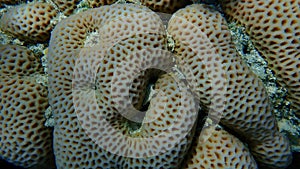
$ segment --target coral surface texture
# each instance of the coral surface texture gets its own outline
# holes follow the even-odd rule
[[[19,167],[27,169],[226,169],[289,169],[297,164],[294,153],[300,153],[300,0],[139,0],[48,0],[14,1],[0,0],[0,168]],[[251,63],[249,56],[252,50],[263,57]],[[252,66],[256,63],[266,63],[263,69]],[[240,29],[244,29],[244,34],[235,33]]]

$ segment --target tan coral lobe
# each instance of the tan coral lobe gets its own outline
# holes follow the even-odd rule
[[[104,168],[128,168],[133,167],[178,168],[191,142],[193,123],[186,123],[195,120],[196,109],[192,105],[192,97],[185,92],[181,95],[177,93],[176,83],[170,79],[162,80],[160,90],[169,94],[168,100],[159,104],[159,96],[151,103],[145,116],[149,119],[149,123],[142,123],[138,130],[130,130],[130,122],[120,115],[119,110],[124,110],[118,106],[129,100],[118,100],[118,94],[122,95],[130,87],[131,93],[130,97],[137,108],[141,104],[135,101],[144,90],[143,74],[142,67],[153,64],[157,65],[166,63],[164,58],[173,59],[168,55],[161,55],[166,48],[166,36],[164,26],[158,15],[146,7],[130,4],[117,4],[109,6],[104,6],[97,9],[92,9],[72,16],[57,25],[52,34],[49,50],[49,65],[50,101],[57,124],[54,133],[54,145],[57,168],[64,168],[80,167],[93,168],[100,166]],[[136,68],[141,76],[136,77],[126,69]],[[86,38],[96,34],[94,43],[85,43]],[[151,121],[153,114],[165,111],[165,115],[158,114],[159,120]],[[167,144],[168,140],[173,140],[180,139],[175,145]],[[93,160],[85,161],[89,154],[93,154]],[[130,85],[130,79],[143,77],[135,81]],[[166,128],[167,134],[159,135]],[[157,150],[162,151],[162,154],[157,154]],[[175,108],[181,104],[182,109]],[[190,129],[182,131],[182,127]],[[150,141],[157,138],[157,141]],[[172,135],[172,131],[177,134]],[[116,155],[112,153],[122,153]],[[141,65],[137,64],[142,61]],[[122,67],[123,64],[128,66]]]
[[[265,151],[259,152],[267,157],[263,160],[257,156],[256,159],[258,163],[267,164],[271,164],[279,168],[285,167],[290,164],[292,156],[288,140],[284,136],[279,133],[275,117],[272,113],[270,107],[267,94],[261,80],[256,77],[236,53],[225,19],[221,15],[221,14],[208,6],[195,4],[187,7],[176,12],[170,20],[168,27],[168,31],[173,37],[176,43],[175,50],[178,59],[183,71],[192,89],[196,94],[202,104],[210,110],[208,116],[215,118],[222,115],[220,122],[236,132],[245,139],[248,144],[251,151],[255,151],[257,146],[263,146]],[[268,140],[279,141],[280,149],[275,145],[269,145]],[[191,67],[192,72],[184,68]],[[276,159],[272,154],[273,153],[278,155]],[[190,78],[193,74],[195,78]]]
[[[0,6],[3,4],[13,5],[18,4],[25,1],[26,0],[0,0]]]
[[[23,77],[5,77],[1,76],[0,86],[1,100],[0,98],[1,108],[1,112],[0,116],[1,122],[1,129],[0,142],[1,140],[0,157],[15,165],[24,167],[41,166],[49,162],[53,166],[52,147],[52,129],[44,127],[44,112],[48,106],[47,91],[45,87],[35,82],[35,78]]]
[[[68,16],[72,14],[73,14],[73,13],[77,6],[76,5],[81,1],[79,0],[52,0],[59,9],[64,15]]]
[[[99,7],[104,5],[108,5],[112,4],[118,0],[87,0],[88,3],[90,7],[95,8],[95,7]]]
[[[300,117],[300,38],[300,0],[290,0],[286,1],[280,0],[271,0],[267,1],[261,0],[247,0],[249,1],[241,0],[237,1],[233,0],[220,1],[227,16],[232,20],[240,23],[245,26],[246,30],[258,51],[266,58],[268,65],[274,72],[280,85],[288,89],[288,100],[291,101],[291,106],[295,111],[296,115]]]
[[[211,168],[222,169],[231,168],[240,169],[244,168],[245,169],[257,169],[257,165],[255,161],[248,148],[237,138],[223,129],[216,129],[212,126],[210,126],[202,129],[201,133],[195,141],[191,149],[192,151],[187,155],[187,159],[184,165],[184,169],[207,169]]]
[[[15,165],[27,168],[31,167],[44,168],[54,168],[54,163],[52,145],[52,129],[44,126],[44,113],[48,105],[48,92],[46,87],[36,82],[36,79],[30,75],[42,72],[40,63],[37,59],[27,48],[15,45],[2,45],[0,48],[0,62],[2,62],[0,69],[1,74],[0,77],[0,134],[0,157]]]
[[[197,4],[186,6],[193,1],[175,0],[152,0],[131,1],[101,0],[71,1],[54,0],[50,3],[35,2],[9,7],[2,17],[0,23],[1,30],[21,40],[26,44],[47,42],[51,36],[47,55],[48,63],[49,86],[47,88],[41,84],[36,82],[35,75],[43,73],[39,58],[25,47],[14,45],[0,45],[0,158],[16,165],[28,168],[117,168],[165,168],[169,169],[224,168],[287,168],[292,158],[288,140],[279,131],[263,83],[251,71],[238,55],[232,42],[226,21],[220,13],[210,6]],[[298,1],[244,1],[223,0],[221,5],[231,20],[238,20],[245,25],[262,54],[269,58],[269,64],[289,88],[289,98],[295,107],[298,98],[299,64],[299,30],[299,9],[294,8],[300,5]],[[50,104],[55,122],[53,137],[51,129],[44,126],[44,113]],[[62,20],[53,28],[58,11],[68,17]],[[74,12],[80,6],[87,11]],[[198,110],[203,113],[198,116]]]
[[[141,0],[141,4],[142,4],[146,6],[155,11],[159,12],[172,13],[179,9],[184,7],[189,4],[191,4],[191,1],[189,0]]]
[[[0,27],[2,30],[11,34],[15,37],[28,42],[38,42],[42,43],[47,41],[50,37],[50,33],[54,26],[51,21],[57,14],[54,8],[48,3],[43,3],[37,2],[35,3],[23,4],[15,6],[3,14],[0,21]]]
[[[39,58],[35,56],[32,52],[25,47],[20,46],[16,45],[0,45],[0,52],[1,50],[0,56],[1,60],[0,61],[0,74],[2,75],[6,75],[10,76],[17,75],[21,76],[28,75],[36,73],[42,73],[41,65],[40,62]]]

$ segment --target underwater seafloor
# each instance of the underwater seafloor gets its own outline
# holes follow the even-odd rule
[[[268,68],[267,63],[255,48],[252,43],[249,37],[245,32],[245,28],[241,26],[234,22],[228,23],[232,34],[234,44],[236,45],[236,49],[243,59],[251,69],[263,82],[265,86],[267,92],[275,115],[277,120],[280,131],[286,135],[289,139],[293,152],[293,160],[292,164],[287,169],[300,169],[300,120],[293,113],[293,111],[290,107],[290,102],[286,100],[287,89],[281,86],[276,82],[276,78],[271,69]],[[47,83],[47,58],[48,43],[40,43],[32,44],[18,39],[0,30],[0,45],[7,44],[15,44],[25,46],[34,52],[40,58],[45,71],[45,75],[41,78],[40,83]],[[5,161],[0,159],[0,169],[23,169],[22,167],[18,167]],[[45,126],[49,127],[53,127],[53,117],[48,110],[45,114]],[[84,0],[77,4],[77,8],[74,13],[83,11],[87,9],[86,1]],[[0,16],[10,8],[15,5],[0,5]],[[33,2],[46,2],[41,0],[37,0]],[[134,0],[130,0],[126,2],[137,2]],[[45,1],[53,3],[54,2],[49,0]],[[197,1],[203,3],[208,1],[201,1]],[[122,3],[127,1],[121,0]],[[219,6],[215,7],[220,10]],[[31,1],[26,2],[31,4]],[[217,5],[212,3],[211,5]]]

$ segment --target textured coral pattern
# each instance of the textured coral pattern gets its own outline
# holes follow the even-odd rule
[[[90,7],[99,7],[105,5],[109,5],[117,1],[115,0],[87,0],[88,3]]]
[[[14,4],[18,4],[25,1],[26,0],[0,0],[0,5],[5,4],[10,4],[8,5]]]
[[[182,161],[176,158],[186,153],[191,143],[192,130],[183,136],[187,128],[194,128],[192,123],[187,123],[179,128],[171,124],[179,124],[173,119],[179,109],[181,113],[180,119],[187,117],[184,121],[189,122],[196,118],[184,112],[193,112],[193,103],[188,101],[188,94],[178,95],[176,89],[181,83],[176,84],[172,79],[172,73],[159,79],[156,83],[154,90],[166,93],[169,98],[165,99],[159,92],[151,100],[147,112],[143,114],[131,110],[141,107],[143,103],[134,102],[145,96],[143,91],[149,79],[142,80],[149,75],[154,76],[156,72],[144,72],[140,64],[146,66],[175,67],[171,65],[162,66],[161,63],[169,63],[163,57],[159,57],[166,48],[166,36],[163,25],[158,16],[146,8],[136,5],[113,5],[90,10],[70,17],[59,24],[53,32],[49,50],[50,102],[55,112],[56,125],[54,145],[58,168],[71,168],[81,166],[89,167],[104,166],[117,168],[147,167],[179,168]],[[215,120],[223,114],[222,123],[236,132],[246,140],[260,165],[272,165],[279,168],[289,164],[291,156],[287,140],[278,132],[275,120],[270,110],[266,93],[261,82],[247,67],[237,55],[234,49],[226,23],[221,15],[206,6],[200,5],[194,5],[178,11],[170,20],[168,30],[175,40],[175,51],[177,62],[186,80],[183,86],[188,85],[202,105],[209,110],[209,116]],[[150,142],[146,146],[141,142],[137,142],[129,138],[140,138],[156,137],[163,131],[172,131],[174,138],[166,136],[169,142],[179,137],[180,142],[176,146],[166,145],[172,149],[165,149],[163,137],[156,141],[156,146],[152,147]],[[133,121],[137,120],[141,125],[137,131],[131,129],[131,122],[122,117],[119,113]],[[251,156],[241,156],[236,157],[249,162],[250,168],[256,166]],[[86,154],[93,154],[94,162],[85,163]],[[117,154],[124,153],[122,158],[117,158],[115,154],[108,153],[104,149]],[[160,148],[164,153],[157,157],[156,150]],[[239,153],[249,153],[247,149],[240,148]],[[277,141],[276,145],[271,145],[266,141]],[[267,157],[260,161],[258,153]],[[136,107],[129,108],[131,99]],[[129,86],[133,87],[129,95],[127,90]],[[231,141],[239,144],[238,139]],[[126,149],[128,144],[133,149]],[[134,156],[143,158],[137,160]],[[169,56],[165,52],[162,56]],[[135,77],[142,78],[137,81]],[[138,72],[143,72],[140,77]],[[246,167],[241,164],[240,168]]]
[[[0,45],[1,56],[0,65],[0,75],[6,75],[8,76],[17,75],[21,76],[28,75],[35,73],[41,73],[41,66],[38,58],[29,50],[24,47],[15,45]]]
[[[81,2],[79,1],[81,0],[52,0],[62,12],[63,13],[67,16],[71,15],[74,11],[76,8],[77,3]]]
[[[234,136],[222,129],[216,129],[212,126],[203,128],[201,135],[197,139],[193,144],[190,154],[189,154],[186,162],[185,163],[184,168],[189,169],[198,169],[219,168],[217,169],[233,168],[256,169],[257,167],[256,163],[247,147],[238,139]]]
[[[18,166],[27,167],[36,167],[49,168],[54,167],[54,164],[51,140],[52,138],[52,129],[44,127],[44,112],[48,105],[47,90],[45,87],[37,83],[34,78],[29,76],[32,73],[40,72],[37,60],[26,48],[12,45],[1,46],[0,60],[9,63],[6,65],[1,64],[0,87],[0,153],[0,157]]]
[[[0,103],[1,101],[1,145],[0,154],[2,158],[19,166],[28,167],[42,165],[47,162],[51,156],[52,151],[51,142],[51,129],[45,128],[42,120],[44,111],[47,107],[47,90],[42,86],[34,82],[34,79],[30,78],[6,77],[1,77],[0,89],[1,95]]]
[[[291,105],[300,118],[300,42],[300,0],[294,0],[285,1],[279,0],[271,0],[267,1],[261,0],[251,0],[247,1],[243,0],[235,1],[226,0],[222,2],[224,8],[224,12],[232,19],[244,25],[252,40],[256,47],[268,61],[268,65],[276,74],[280,84],[288,89],[288,98],[292,103]]]
[[[262,83],[248,68],[237,55],[231,42],[231,37],[224,18],[217,12],[207,6],[201,5],[192,5],[176,12],[170,20],[168,30],[176,42],[175,51],[177,53],[179,62],[184,67],[192,66],[192,72],[187,71],[183,67],[183,72],[186,76],[196,94],[203,105],[211,109],[210,113],[212,117],[219,116],[222,114],[221,123],[234,130],[245,138],[253,152],[257,143],[262,144],[269,139],[275,141],[282,140],[281,144],[282,148],[280,153],[282,156],[277,158],[271,157],[267,160],[260,161],[260,158],[256,158],[259,162],[272,161],[279,164],[277,167],[287,166],[290,161],[291,155],[287,139],[279,133],[275,119],[270,110],[270,106],[268,103],[268,98]],[[273,147],[267,143],[264,147],[269,150],[261,153],[266,155],[272,153],[278,153],[277,144]],[[222,104],[226,105],[223,109]],[[223,103],[219,106],[220,101]],[[188,77],[196,77],[190,79]],[[194,76],[189,75],[192,73]]]
[[[293,159],[289,141],[279,130],[287,131],[289,126],[296,128],[294,132],[288,132],[288,137],[299,137],[296,127],[298,120],[291,110],[299,116],[300,44],[300,0],[111,0],[80,0],[14,1],[0,0],[0,44],[0,56],[0,168],[4,168],[1,161],[5,161],[14,165],[32,169],[75,169],[79,168],[106,169],[160,168],[165,169],[226,169],[230,168],[243,169],[269,168],[276,169],[287,168]],[[256,71],[257,62],[265,64],[259,73],[266,85],[255,75],[243,60],[259,55],[251,44],[250,38],[260,53],[265,57],[250,62]],[[234,22],[243,26],[234,27],[233,35],[240,41],[235,46],[229,30]],[[281,87],[276,85],[276,79],[268,68],[266,61],[277,76]],[[291,140],[292,148],[297,151],[297,140]],[[288,91],[287,98],[278,98],[286,94],[285,86]],[[273,111],[279,119],[278,126]],[[280,106],[286,107],[282,113]],[[228,24],[226,18],[233,23]],[[243,33],[244,29],[250,36]]]
[[[191,1],[189,0],[155,0],[141,0],[141,3],[146,6],[155,11],[160,12],[172,13],[179,9],[184,7],[189,4],[191,4]]]
[[[32,42],[44,42],[50,39],[50,33],[54,26],[51,21],[57,14],[53,7],[46,3],[32,3],[30,4],[22,4],[14,7],[8,10],[1,18],[0,23],[0,27],[2,30],[10,33],[16,37],[22,40]]]
[[[191,134],[194,123],[187,122],[196,120],[196,104],[194,107],[190,96],[181,95],[177,94],[176,83],[169,81],[163,82],[158,90],[168,94],[163,102],[170,103],[165,110],[164,104],[160,106],[155,100],[162,100],[161,96],[155,99],[144,116],[149,122],[142,125],[138,131],[130,134],[126,119],[119,114],[118,109],[122,115],[136,118],[140,116],[131,112],[122,98],[132,78],[135,83],[135,76],[147,66],[158,66],[162,69],[172,66],[172,56],[159,52],[166,48],[166,37],[163,24],[158,15],[147,8],[136,5],[114,5],[102,7],[100,11],[99,9],[91,10],[69,18],[59,24],[55,29],[50,43],[49,56],[50,94],[52,107],[56,113],[55,117],[57,122],[54,133],[56,138],[54,143],[57,168],[71,168],[79,166],[91,167],[102,166],[112,168],[133,167],[178,168],[181,163],[180,157],[186,152],[192,139]],[[92,31],[96,31],[100,35],[100,39],[96,38],[94,43],[85,44],[85,40],[92,36]],[[95,152],[93,157],[96,161],[87,163],[83,157]],[[181,138],[179,143],[167,145],[168,149],[162,149],[168,140],[175,140]],[[119,159],[114,155],[106,151],[107,147],[111,151],[126,156]],[[139,89],[133,87],[131,96],[135,101],[134,96],[140,94]],[[155,115],[160,116],[166,110],[164,117],[152,122],[150,121]],[[146,140],[150,137],[159,137],[158,142],[150,142]],[[74,140],[80,140],[81,148],[74,144]],[[182,109],[177,109],[173,107],[182,103]],[[161,130],[166,130],[167,135],[160,135]],[[89,94],[94,91],[97,99],[95,99]],[[135,66],[141,67],[132,69],[136,72],[132,72],[128,69]],[[77,49],[76,53],[69,49]],[[98,100],[98,103],[93,103],[93,100]],[[162,154],[158,155],[161,151],[166,151]],[[81,128],[86,128],[87,133]],[[88,139],[89,135],[94,140]],[[112,159],[111,163],[106,159]],[[75,32],[77,36],[71,35]],[[99,72],[92,72],[99,69]],[[148,48],[144,52],[138,53]],[[107,146],[97,146],[108,144]]]

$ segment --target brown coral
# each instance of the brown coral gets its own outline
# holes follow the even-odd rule
[[[178,11],[169,22],[168,30],[175,40],[175,50],[179,67],[182,71],[184,82],[176,84],[171,77],[180,75],[173,73],[160,77],[154,89],[166,93],[165,97],[159,93],[152,98],[146,114],[130,110],[143,106],[139,99],[144,97],[141,91],[148,82],[138,81],[135,85],[130,83],[134,76],[143,70],[139,66],[141,59],[145,65],[162,65],[171,61],[160,56],[167,47],[164,27],[158,16],[145,7],[136,5],[122,5],[118,4],[89,10],[67,18],[56,27],[51,38],[49,53],[50,103],[55,112],[56,123],[54,145],[58,168],[75,168],[81,166],[88,168],[99,166],[106,168],[153,167],[158,168],[179,168],[182,158],[187,152],[193,132],[183,128],[194,128],[193,123],[183,124],[181,120],[185,122],[192,122],[195,117],[189,113],[194,111],[193,97],[184,87],[187,83],[203,105],[210,110],[209,115],[216,120],[221,117],[222,123],[245,138],[260,165],[266,165],[279,168],[289,165],[291,156],[287,140],[278,132],[275,120],[270,111],[267,97],[262,84],[246,66],[236,54],[225,22],[221,15],[209,7],[200,5],[190,6]],[[170,139],[167,141],[155,140],[157,144],[143,144],[147,136]],[[239,154],[238,158],[248,162],[252,161],[246,149],[241,145],[240,152],[246,152],[245,156]],[[168,142],[180,138],[178,144],[174,147]],[[130,122],[140,119],[146,120],[139,124]],[[159,155],[155,154],[159,148],[165,153]],[[182,95],[178,94],[177,86],[184,91]],[[168,136],[158,135],[163,131],[167,131]],[[134,107],[129,107],[131,99],[135,102]],[[128,95],[128,87],[133,87],[132,92]],[[277,141],[277,145],[269,145],[273,141]],[[120,115],[128,116],[130,121]],[[171,64],[164,67],[175,67]],[[166,51],[163,56],[169,56]],[[210,164],[217,166],[218,162]],[[235,160],[231,165],[236,166]],[[141,79],[146,78],[143,73]],[[231,142],[238,142],[235,138]],[[177,107],[184,106],[181,110]],[[262,153],[265,158],[260,158]],[[179,128],[175,124],[181,124]],[[175,114],[179,120],[174,118]],[[118,156],[113,153],[122,154]],[[242,167],[246,165],[236,165]]]
[[[41,73],[41,65],[39,60],[31,51],[24,47],[15,45],[0,45],[0,52],[1,50],[0,56],[1,60],[0,61],[0,74],[3,75],[9,75],[7,76],[17,75],[21,76],[28,75],[35,73]]]
[[[268,98],[262,83],[249,69],[238,56],[231,41],[231,37],[225,19],[216,11],[205,5],[191,5],[175,13],[169,23],[168,30],[176,42],[175,51],[178,56],[179,63],[192,89],[197,95],[203,105],[209,108],[209,116],[215,119],[222,117],[220,122],[243,136],[249,144],[251,151],[258,150],[254,147],[261,144],[269,151],[263,151],[268,160],[256,157],[257,161],[262,164],[266,163],[270,164],[271,162],[279,168],[287,166],[291,160],[291,154],[288,141],[285,137],[279,134],[278,128],[274,117],[270,110],[270,106],[268,102]],[[281,149],[277,149],[277,145],[271,146],[266,142],[270,140],[276,141],[280,140]],[[267,155],[271,152],[280,154],[277,159]],[[187,68],[187,67],[191,67],[191,71]]]
[[[50,161],[50,165],[53,165],[52,153],[51,129],[44,127],[44,112],[48,106],[47,91],[44,87],[37,83],[36,83],[34,78],[24,77],[3,77],[2,75],[0,83],[0,89],[1,97],[0,101],[1,105],[0,109],[1,111],[0,117],[1,121],[0,155],[7,161],[19,166],[26,167],[39,166],[43,166]]]
[[[146,6],[155,11],[159,12],[172,13],[179,9],[184,7],[189,4],[191,4],[191,1],[189,0],[141,0],[141,3]]]
[[[104,5],[108,5],[112,4],[118,0],[87,0],[88,3],[90,7],[95,8],[95,7],[99,7]]]
[[[268,66],[272,69],[277,77],[277,79],[280,84],[288,89],[288,99],[292,102],[291,106],[295,109],[296,115],[300,117],[300,52],[299,54],[300,48],[300,1],[296,0],[283,1],[279,0],[272,0],[268,1],[258,0],[251,0],[247,1],[241,0],[236,1],[227,0],[221,1],[224,11],[230,19],[238,22],[245,26],[247,32],[250,36],[255,46],[268,62]]]
[[[142,68],[153,64],[158,65],[167,63],[165,57],[172,61],[172,57],[160,53],[166,46],[166,37],[163,24],[158,15],[145,7],[137,5],[122,5],[118,4],[89,10],[70,17],[59,24],[55,29],[51,38],[49,51],[50,103],[54,111],[57,124],[55,128],[55,140],[54,145],[57,164],[58,168],[69,168],[81,166],[89,167],[103,166],[107,168],[127,168],[131,166],[142,167],[150,166],[168,168],[178,168],[182,159],[179,159],[186,151],[191,140],[193,123],[186,122],[195,120],[196,109],[192,105],[193,100],[191,96],[177,94],[176,84],[161,81],[161,90],[170,94],[170,99],[166,96],[168,100],[162,100],[161,105],[156,102],[150,103],[154,108],[149,108],[149,112],[142,116],[148,117],[148,123],[141,126],[139,131],[131,131],[128,120],[119,115],[132,117],[131,109],[127,109],[127,100],[121,99],[130,84],[130,78],[134,81],[136,77],[130,73],[130,68],[134,68],[142,60],[140,69],[134,69],[135,73],[139,74]],[[140,88],[133,87],[131,95],[134,101],[134,95],[139,94]],[[169,140],[180,139],[179,143],[166,144]],[[86,163],[86,158],[90,158],[88,154],[93,154],[93,160]],[[164,111],[164,104],[166,108],[166,113],[162,119],[159,114]],[[167,135],[160,135],[159,132],[166,130]],[[85,43],[86,39],[92,39],[93,43]],[[160,118],[156,121],[150,122],[156,116]],[[155,142],[150,140],[157,138],[162,138]],[[110,152],[124,156],[118,157]],[[173,107],[181,105],[182,109]],[[88,37],[96,34],[95,38]],[[133,112],[135,117],[140,115]],[[163,154],[158,155],[161,150]],[[172,131],[177,134],[172,135]],[[165,65],[160,67],[169,67]]]
[[[256,163],[253,157],[247,147],[238,139],[234,136],[227,132],[223,129],[216,129],[212,126],[208,127],[202,128],[201,134],[196,140],[191,148],[191,152],[187,155],[188,157],[184,164],[184,168],[189,169],[195,168],[200,169],[216,168],[221,169],[230,168],[241,169],[239,168],[250,169],[256,169],[257,167]]]
[[[29,42],[44,42],[50,39],[50,33],[54,25],[51,21],[57,14],[53,7],[46,3],[35,2],[37,3],[23,4],[19,5],[12,8],[2,15],[0,22],[0,27],[3,31],[7,32],[20,39]]]
[[[18,4],[27,0],[0,0],[0,6],[3,4],[14,5]]]
[[[8,62],[6,66],[1,64],[0,87],[0,127],[0,157],[15,165],[25,167],[35,167],[50,168],[54,166],[54,162],[52,154],[52,129],[44,127],[44,112],[48,106],[47,89],[36,82],[35,78],[29,76],[30,74],[39,72],[40,67],[36,59],[26,48],[12,45],[1,46],[0,59],[1,61]]]
[[[57,6],[61,12],[67,16],[71,15],[73,13],[77,6],[76,5],[81,1],[79,0],[52,0]]]

